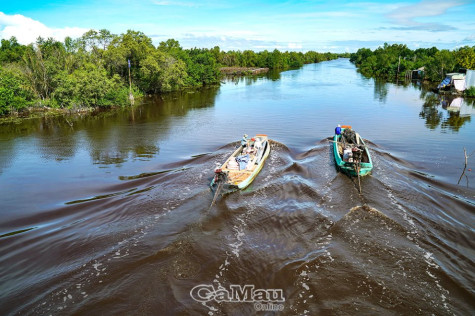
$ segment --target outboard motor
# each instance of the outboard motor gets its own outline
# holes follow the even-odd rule
[[[223,169],[219,168],[215,170],[215,174],[214,183],[216,184],[220,182],[225,182],[226,178],[226,173],[221,170]]]
[[[352,150],[353,160],[356,162],[361,162],[362,154],[362,150],[357,147],[353,147]]]

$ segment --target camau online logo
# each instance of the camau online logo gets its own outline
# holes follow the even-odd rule
[[[219,302],[229,302],[238,303],[247,302],[254,303],[254,308],[258,311],[281,311],[285,308],[283,304],[276,304],[285,302],[282,289],[254,289],[254,285],[230,285],[228,289],[221,287],[215,289],[213,285],[208,285],[202,284],[194,287],[190,290],[190,295],[195,301],[203,303],[212,301]]]

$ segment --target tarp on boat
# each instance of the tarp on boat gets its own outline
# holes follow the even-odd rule
[[[437,87],[439,89],[444,88],[450,84],[451,80],[451,78],[450,77],[446,77]]]
[[[457,91],[463,91],[467,88],[466,87],[465,79],[457,79],[453,81],[454,87]]]
[[[247,164],[248,164],[250,157],[248,154],[244,154],[246,155],[243,155],[236,157],[236,160],[239,164],[239,169],[242,170],[246,169]]]

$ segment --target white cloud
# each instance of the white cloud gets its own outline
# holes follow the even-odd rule
[[[288,43],[285,43],[271,40],[267,40],[251,31],[240,31],[226,32],[226,35],[220,32],[207,31],[209,32],[195,32],[191,33],[175,34],[172,38],[178,39],[183,48],[191,48],[195,47],[206,48],[211,48],[218,45],[221,49],[226,51],[231,50],[239,50],[243,51],[248,49],[258,51],[266,49],[271,50],[276,49],[288,49]]]
[[[316,12],[298,13],[293,13],[282,15],[277,16],[279,18],[345,18],[360,17],[360,14],[354,12],[338,11],[324,11],[320,12]],[[273,17],[271,18],[276,18],[276,16],[271,16]]]
[[[294,50],[298,50],[302,49],[302,44],[300,43],[288,43],[288,48]]]
[[[82,36],[88,29],[75,27],[55,28],[50,28],[40,22],[19,14],[13,15],[7,15],[0,11],[0,39],[8,39],[15,35],[19,43],[27,45],[27,44],[34,43],[39,36],[46,38],[52,37],[57,40],[62,41],[68,36],[75,38]]]
[[[463,41],[470,42],[475,42],[475,33],[473,34],[472,34],[468,36],[466,38],[465,37]]]
[[[163,6],[173,6],[190,7],[196,7],[201,5],[191,2],[187,2],[173,1],[169,1],[157,0],[152,2],[156,5]]]
[[[421,23],[416,21],[416,19],[421,18],[441,16],[441,15],[445,14],[448,9],[462,5],[466,3],[466,1],[458,0],[424,0],[416,4],[400,6],[387,14],[387,16],[397,24],[409,27],[420,27],[427,26],[430,28],[436,26],[436,23]]]

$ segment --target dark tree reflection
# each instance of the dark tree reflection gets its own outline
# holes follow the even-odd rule
[[[374,85],[374,96],[376,100],[377,98],[380,102],[385,103],[387,98],[388,90],[388,84],[386,81],[382,80],[375,80]]]

